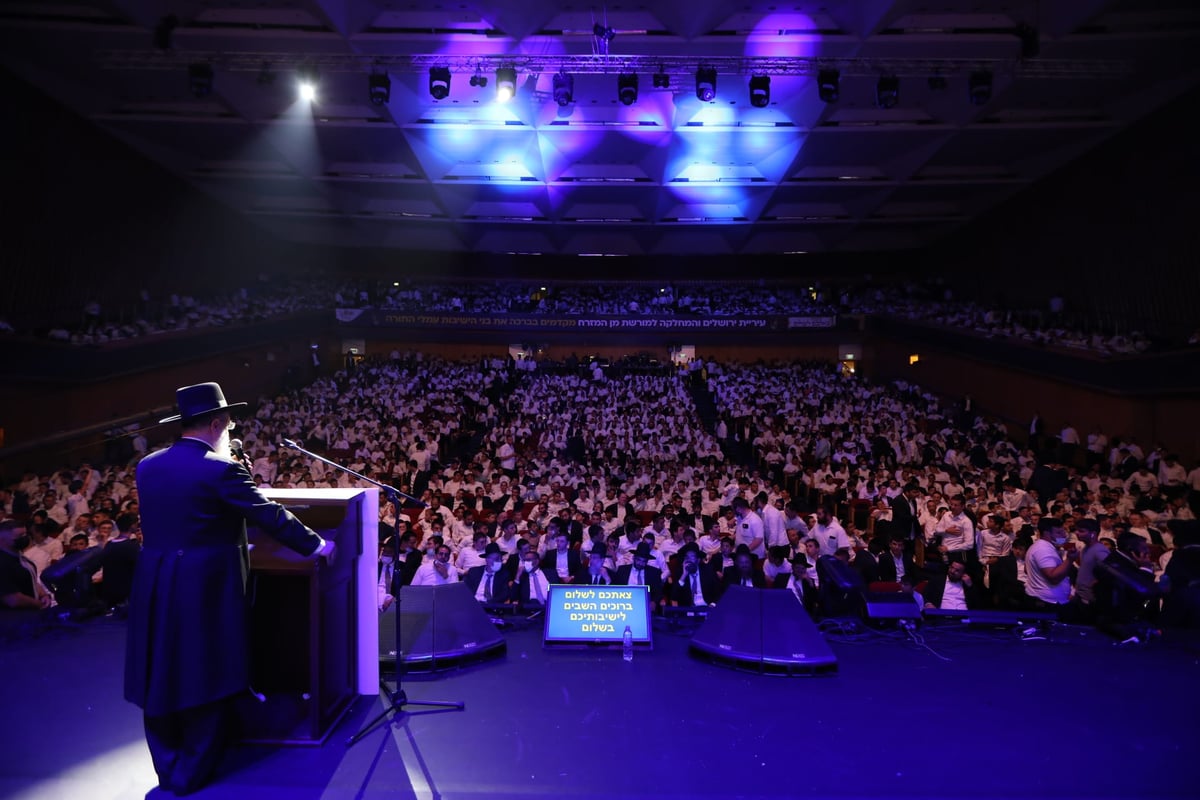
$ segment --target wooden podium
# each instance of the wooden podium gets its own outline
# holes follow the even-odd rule
[[[268,490],[266,496],[284,505],[311,528],[338,545],[333,564],[300,556],[255,528],[248,529],[250,545],[251,688],[258,696],[238,699],[242,742],[253,743],[320,745],[359,694],[378,694],[379,671],[376,578],[378,555],[378,489],[343,489]]]

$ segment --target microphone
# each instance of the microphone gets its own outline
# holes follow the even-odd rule
[[[242,439],[230,439],[230,449],[233,456],[239,461],[244,460],[245,456]]]

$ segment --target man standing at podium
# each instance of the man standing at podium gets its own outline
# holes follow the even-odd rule
[[[230,455],[231,414],[245,408],[245,403],[228,404],[218,383],[205,383],[177,389],[178,413],[160,422],[181,421],[181,438],[170,447],[151,454],[138,464],[137,477],[144,547],[137,564],[130,598],[124,697],[143,709],[146,737],[161,787],[179,794],[192,793],[211,779],[225,746],[230,699],[249,688],[247,577],[249,566],[246,525],[248,521],[300,554],[332,559],[334,547],[284,509],[261,494],[246,467]]]

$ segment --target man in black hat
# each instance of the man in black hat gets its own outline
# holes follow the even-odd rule
[[[662,597],[663,593],[663,586],[662,573],[660,569],[648,563],[651,557],[651,550],[649,542],[643,541],[634,549],[631,564],[623,565],[618,568],[615,583],[619,585],[644,585],[649,587],[650,600],[653,605],[657,605]]]
[[[605,564],[607,555],[607,545],[602,542],[596,542],[592,547],[588,561],[577,573],[574,581],[575,585],[610,585],[615,582]],[[600,526],[593,526],[594,529]]]
[[[762,571],[755,568],[755,558],[749,547],[744,544],[739,544],[735,551],[733,568],[724,570],[723,581],[725,587],[736,585],[757,588],[766,588],[766,583]]]
[[[468,570],[464,579],[476,599],[485,606],[496,606],[506,604],[511,597],[510,576],[504,566],[504,553],[496,543],[490,541],[484,549],[484,564],[473,567]]]
[[[192,793],[210,780],[224,750],[229,701],[249,687],[247,579],[249,563],[246,528],[247,521],[302,555],[333,559],[334,546],[299,521],[282,506],[263,497],[245,466],[232,458],[229,441],[233,414],[245,408],[245,403],[228,404],[218,383],[204,383],[177,390],[178,413],[160,422],[181,422],[181,438],[168,448],[148,455],[136,468],[144,546],[134,574],[130,603],[125,674],[125,698],[143,709],[146,737],[161,787],[177,793]]]
[[[720,584],[712,567],[704,562],[700,549],[695,543],[689,543],[682,546],[678,553],[681,563],[681,574],[677,581],[672,577],[668,577],[667,594],[671,606],[690,607],[702,605],[715,605],[720,596]]]

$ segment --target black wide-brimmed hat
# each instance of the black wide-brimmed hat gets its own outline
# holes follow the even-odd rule
[[[187,421],[210,413],[222,411],[239,411],[247,407],[247,403],[243,402],[229,404],[226,400],[219,383],[209,382],[179,388],[176,393],[178,413],[160,420],[160,424],[178,421]]]

